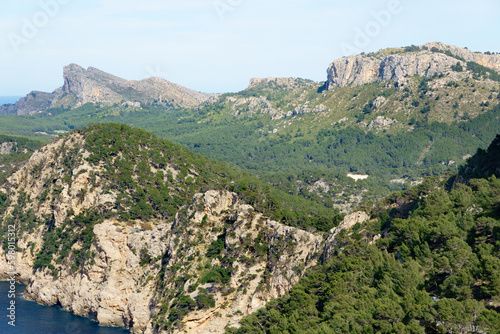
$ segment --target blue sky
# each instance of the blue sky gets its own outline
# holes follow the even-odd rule
[[[251,77],[301,77],[321,81],[326,80],[326,70],[330,62],[349,53],[377,51],[382,48],[439,41],[479,51],[500,51],[500,0],[463,1],[395,0],[368,0],[352,1],[330,0],[132,0],[20,0],[3,3],[0,13],[0,95],[24,95],[33,90],[51,91],[63,84],[62,67],[70,63],[77,63],[84,67],[93,66],[126,79],[137,80],[156,75],[195,90],[214,93],[244,90]]]

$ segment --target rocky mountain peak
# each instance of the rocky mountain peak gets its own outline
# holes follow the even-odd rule
[[[96,84],[100,86],[114,84],[124,84],[128,81],[100,70],[94,67],[90,67],[86,70],[82,67],[76,64],[71,64],[64,67],[63,74],[64,84],[62,88],[63,92],[70,94],[72,93],[76,95],[80,98],[85,99],[85,94],[82,92],[87,89],[87,86],[96,86]]]
[[[78,79],[79,78],[86,72],[84,68],[76,64],[71,64],[69,65],[64,67],[63,70],[63,74],[64,84],[62,88],[63,92],[68,93],[76,92],[77,91],[82,88],[78,87],[74,87],[73,85],[80,83]]]

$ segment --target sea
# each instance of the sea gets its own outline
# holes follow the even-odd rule
[[[3,334],[99,334],[125,334],[131,332],[122,328],[115,328],[99,326],[88,318],[75,316],[59,307],[53,306],[41,306],[34,302],[26,300],[23,294],[25,286],[20,284],[16,284],[15,298],[9,298],[9,292],[10,286],[9,282],[2,281],[0,284],[0,333]],[[12,320],[8,317],[12,311],[8,309],[10,306],[11,300],[15,300],[15,327],[8,323]]]

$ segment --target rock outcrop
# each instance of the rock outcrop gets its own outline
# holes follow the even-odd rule
[[[104,163],[96,163],[86,145],[86,136],[81,133],[73,133],[46,146],[34,153],[24,167],[12,175],[0,191],[8,195],[8,201],[2,203],[2,229],[7,221],[16,222],[18,231],[16,271],[18,281],[27,284],[26,297],[44,305],[58,305],[78,315],[91,317],[102,325],[127,327],[134,333],[223,333],[225,325],[236,326],[241,318],[261,308],[272,298],[283,296],[297,282],[307,269],[315,265],[326,248],[324,234],[309,232],[274,221],[240,200],[237,194],[226,190],[207,190],[197,193],[180,208],[172,219],[128,220],[120,219],[112,210],[125,198],[110,186]],[[171,175],[164,180],[173,191],[180,186],[177,167],[168,165],[162,173],[157,167],[149,166],[156,175]],[[0,251],[0,279],[9,278],[10,264],[4,247]],[[362,221],[361,213],[353,218],[348,218],[329,234],[336,235],[339,229],[345,230]],[[107,212],[106,216],[92,224],[83,221],[85,214]],[[84,242],[79,236],[73,244],[63,240],[76,228],[78,235],[92,236]],[[41,250],[53,247],[44,265],[40,264]],[[82,252],[89,255],[83,263],[75,261]],[[194,176],[200,174],[192,167],[188,172]],[[335,243],[334,238],[329,238],[326,243]]]
[[[350,86],[348,85],[357,86],[375,82],[381,82],[390,80],[394,80],[399,86],[403,86],[407,82],[407,78],[416,75],[431,77],[431,76],[448,71],[457,63],[458,60],[440,53],[433,53],[429,51],[424,51],[415,54],[407,55],[399,55],[377,56],[371,57],[363,55],[352,56],[339,59],[331,63],[327,71],[328,75],[328,88]]]
[[[4,142],[0,144],[0,155],[7,155],[11,153],[11,152],[17,144],[16,142]]]
[[[377,116],[377,118],[369,123],[367,126],[368,128],[383,129],[387,129],[393,124],[397,122],[393,119],[391,119],[381,116]]]
[[[242,96],[233,95],[225,98],[224,102],[230,105],[232,115],[237,116],[243,114],[268,114],[274,120],[311,113],[318,113],[330,110],[322,104],[314,105],[309,105],[306,92],[312,88],[317,89],[320,84],[311,80],[296,78],[252,78],[247,89],[237,94]],[[278,104],[274,103],[272,96],[280,92],[286,92],[286,94],[296,94],[297,97],[295,102],[284,104],[280,103]],[[219,101],[211,101],[206,104],[212,104]]]
[[[467,61],[473,61],[497,71],[500,69],[500,55],[496,54],[492,55],[471,52],[471,51],[442,43],[432,42],[421,47],[420,51],[408,52],[400,52],[392,54],[387,54],[383,52],[364,55],[358,55],[340,58],[332,62],[327,70],[327,88],[350,86],[357,86],[377,82],[382,82],[393,80],[398,87],[404,86],[408,82],[408,78],[415,75],[427,77],[431,77],[437,74],[445,73],[449,73],[452,67],[458,62],[465,66],[464,62],[457,58],[461,58]],[[452,56],[445,54],[448,50]]]
[[[285,117],[289,117],[311,113],[318,113],[330,110],[327,107],[321,104],[311,107],[308,101],[294,108],[293,110],[285,111],[280,108],[275,108],[267,98],[263,96],[255,97],[236,98],[231,96],[226,98],[226,102],[231,104],[231,115],[236,116],[243,114],[269,114],[273,120],[281,119]]]
[[[27,115],[35,113],[45,112],[51,108],[61,107],[66,108],[74,108],[87,103],[97,103],[110,104],[128,102],[128,105],[136,105],[142,103],[153,103],[172,108],[187,107],[194,107],[207,100],[210,96],[189,89],[157,77],[150,78],[139,81],[129,81],[107,73],[91,66],[86,70],[77,64],[71,64],[63,68],[63,86],[50,93],[34,91],[14,104],[0,106],[0,114],[8,114]]]
[[[325,247],[323,254],[323,258],[327,259],[333,255],[334,246],[338,244],[338,237],[343,231],[347,231],[353,228],[355,225],[360,224],[366,221],[371,218],[364,212],[359,211],[351,214],[347,215],[341,223],[336,227],[330,230],[329,234],[326,240]]]
[[[450,51],[454,55],[458,57],[462,58],[466,61],[472,61],[477,63],[483,66],[488,67],[500,73],[500,54],[486,54],[474,52],[467,49],[439,42],[431,42],[424,45],[430,50],[435,49],[443,52]]]

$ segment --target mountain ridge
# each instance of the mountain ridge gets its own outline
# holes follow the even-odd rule
[[[63,68],[63,86],[51,93],[34,91],[14,104],[0,105],[0,114],[26,115],[43,112],[56,108],[67,110],[89,103],[121,104],[140,108],[141,104],[160,105],[170,109],[183,108],[192,108],[202,104],[211,98],[208,94],[199,93],[157,77],[137,81],[133,80],[129,81],[93,67],[85,69],[76,64],[69,64]],[[327,70],[327,77],[323,87],[319,87],[318,91],[337,87],[358,86],[378,82],[394,81],[396,86],[402,90],[408,83],[410,77],[417,75],[429,78],[436,75],[453,72],[457,67],[464,68],[471,62],[495,72],[500,71],[500,54],[485,54],[473,52],[467,49],[439,42],[431,42],[420,46],[414,46],[403,48],[392,48],[373,53],[345,57],[332,61]],[[251,78],[247,90],[278,87],[289,89],[319,84],[311,80],[290,78]]]
[[[485,148],[496,134],[495,129],[498,125],[500,90],[498,77],[492,76],[493,71],[475,62],[466,63],[446,53],[450,50],[435,52],[414,47],[381,50],[377,54],[359,56],[378,61],[390,54],[408,57],[423,51],[427,56],[446,59],[449,66],[431,76],[401,76],[407,83],[403,86],[395,87],[395,80],[376,82],[359,86],[349,85],[327,90],[320,89],[321,83],[299,78],[274,78],[252,79],[248,88],[240,92],[216,95],[194,108],[171,110],[159,106],[107,105],[89,103],[67,112],[54,112],[54,116],[40,115],[23,118],[21,127],[16,117],[5,117],[0,132],[14,135],[21,134],[45,140],[71,129],[83,127],[90,123],[124,123],[145,129],[183,145],[194,151],[217,159],[231,162],[266,176],[273,185],[288,192],[318,199],[347,213],[375,188],[374,194],[388,194],[389,190],[399,190],[421,181],[423,175],[436,174],[448,170],[453,171],[480,147]],[[345,180],[349,174],[369,175],[368,179],[352,184]]]
[[[33,91],[14,104],[0,106],[0,114],[28,115],[45,112],[53,108],[72,109],[87,103],[120,104],[131,105],[140,108],[142,104],[150,104],[159,105],[170,108],[193,107],[205,101],[210,97],[206,94],[200,93],[158,77],[149,78],[138,81],[134,80],[130,81],[105,72],[94,67],[90,67],[86,70],[77,64],[69,64],[63,68],[63,86],[58,88],[51,93]]]
[[[331,89],[335,87],[358,86],[376,82],[386,82],[392,79],[401,90],[408,82],[408,78],[416,75],[423,76],[427,78],[447,72],[451,72],[455,66],[466,67],[468,62],[475,62],[496,72],[500,71],[500,55],[476,53],[463,48],[438,42],[432,42],[419,46],[415,46],[403,48],[391,48],[368,54],[363,54],[345,57],[333,61],[327,69],[327,77],[326,88]]]

